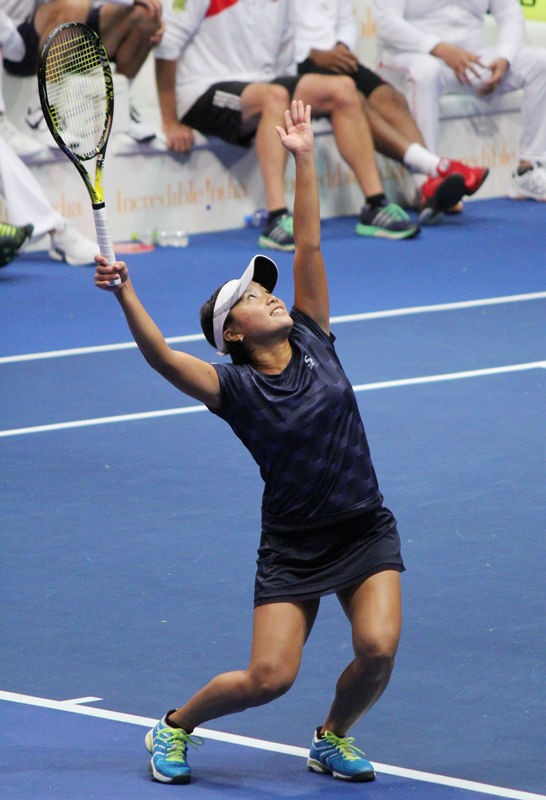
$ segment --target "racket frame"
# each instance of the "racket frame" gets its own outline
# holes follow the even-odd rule
[[[114,104],[114,89],[113,78],[109,59],[101,39],[95,31],[84,23],[74,22],[66,22],[54,28],[47,37],[41,51],[38,66],[38,86],[41,105],[45,120],[52,135],[58,146],[74,165],[80,174],[91,200],[97,239],[100,251],[107,259],[111,266],[116,259],[113,245],[109,230],[103,187],[103,171],[105,155],[113,120]],[[99,140],[93,152],[80,155],[72,150],[64,140],[56,125],[48,98],[47,67],[49,54],[58,36],[63,32],[71,29],[81,32],[93,45],[103,71],[105,89],[106,111],[103,129]],[[95,158],[95,170],[94,181],[83,163]],[[120,285],[120,276],[110,281],[110,285]]]

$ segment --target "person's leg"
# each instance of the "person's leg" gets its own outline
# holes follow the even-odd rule
[[[38,6],[33,19],[35,29],[40,39],[40,45],[42,45],[48,35],[56,26],[69,21],[85,23],[91,9],[91,2],[88,0],[51,0],[48,3]]]
[[[338,679],[334,700],[322,725],[318,727],[313,737],[307,765],[310,770],[330,774],[337,778],[350,781],[372,781],[375,777],[374,767],[346,734],[353,723],[371,708],[381,695],[389,681],[399,640],[401,623],[401,598],[399,573],[391,569],[375,574],[356,587],[337,594],[351,624],[355,657]]]
[[[344,736],[357,719],[367,712],[380,697],[388,684],[393,667],[401,630],[401,589],[399,572],[392,570],[386,570],[373,575],[357,587],[339,594],[340,602],[351,623],[354,653],[355,657],[341,675],[337,683],[334,700],[322,725],[322,731],[330,731],[338,736]]]
[[[101,39],[109,56],[115,59],[117,72],[131,79],[135,77],[143,65],[152,48],[159,42],[162,29],[161,12],[160,4],[150,7],[139,4],[135,4],[129,7],[105,3],[100,9],[99,22]]]
[[[360,96],[352,79],[347,76],[334,76],[309,73],[302,76],[297,85],[295,96],[306,104],[311,104],[314,116],[326,115],[330,117],[334,136],[340,154],[352,170],[365,197],[383,193],[383,186],[375,159],[374,144],[368,122],[363,112]]]
[[[186,759],[188,744],[198,745],[203,741],[192,735],[194,728],[205,721],[266,703],[278,697],[288,690],[295,678],[299,668],[303,646],[312,628],[319,606],[317,600],[301,604],[283,602],[258,606],[254,613],[253,637],[250,662],[246,670],[238,670],[218,675],[181,707],[168,713],[146,736],[145,744],[152,756],[148,766],[154,779],[164,783],[188,783],[191,779],[191,771]]]
[[[402,93],[389,84],[385,83],[377,87],[365,100],[365,112],[368,118],[376,149],[381,153],[386,156],[403,162],[404,155],[411,144],[416,143],[425,146],[423,137],[412,116],[405,98]]]
[[[250,661],[247,669],[228,672],[216,676],[187,702],[169,715],[168,721],[175,723],[188,732],[208,720],[270,702],[285,693],[291,686],[299,669],[303,646],[312,628],[318,610],[319,600],[306,603],[274,603],[258,606],[254,612],[252,647]]]
[[[419,233],[419,226],[411,220],[405,211],[394,203],[389,203],[385,195],[381,177],[375,159],[375,148],[368,122],[363,110],[361,97],[352,78],[344,75],[326,75],[314,73],[308,73],[301,76],[296,88],[295,96],[306,104],[310,104],[315,116],[329,116],[337,147],[342,158],[352,170],[365,198],[356,229],[358,235],[396,239],[411,238]]]
[[[284,177],[286,161],[286,151],[280,145],[275,127],[283,124],[284,113],[290,102],[289,93],[283,85],[272,83],[251,83],[246,86],[241,95],[242,131],[243,135],[255,132],[255,149],[263,180],[266,206],[269,211],[285,207],[286,203],[285,196]]]

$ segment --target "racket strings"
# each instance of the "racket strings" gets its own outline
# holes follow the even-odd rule
[[[52,45],[47,56],[45,75],[45,81],[49,111],[58,133],[66,144],[80,159],[85,160],[94,157],[102,147],[106,131],[105,123],[108,105],[106,84],[103,63],[94,43],[81,34],[75,35],[68,29],[69,36],[59,37]]]

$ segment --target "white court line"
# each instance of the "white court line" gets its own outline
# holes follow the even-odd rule
[[[467,301],[462,301],[442,304],[419,306],[332,317],[330,321],[334,324],[427,313],[438,312],[529,301],[546,298],[546,291],[525,294],[504,296]],[[136,348],[136,343],[131,341],[116,344],[76,348],[0,357],[0,364],[14,363],[37,360],[124,350]],[[168,344],[184,343],[204,340],[204,336],[200,333],[166,338]]]
[[[539,794],[426,772],[374,762],[373,762],[377,772],[420,781],[516,800],[546,800],[546,795]],[[61,701],[4,691],[0,691],[0,700],[41,707],[141,726],[148,728],[156,724],[157,719],[144,717],[105,709],[86,707],[80,704],[85,698]],[[202,728],[196,728],[195,733],[206,738],[232,744],[305,758],[308,754],[308,749],[290,745]],[[89,698],[91,702],[99,698]]]
[[[195,405],[145,412],[70,421],[20,428],[0,430],[0,438],[86,427],[107,424],[126,422],[185,414],[200,412],[207,410],[204,405]],[[357,385],[353,386],[353,390],[357,392],[438,382],[452,381],[492,375],[525,371],[542,368],[546,368],[546,361],[540,361],[459,372],[432,375]]]

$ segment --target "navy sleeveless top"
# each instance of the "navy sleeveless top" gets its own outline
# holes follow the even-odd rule
[[[221,385],[221,408],[213,412],[225,420],[250,452],[259,467],[265,484],[262,501],[262,522],[264,529],[281,531],[296,528],[313,528],[380,506],[382,501],[363,424],[352,387],[342,368],[334,348],[334,335],[328,336],[314,321],[294,307],[290,313],[295,323],[289,337],[293,353],[291,360],[283,372],[277,375],[264,374],[250,365],[214,364]]]

